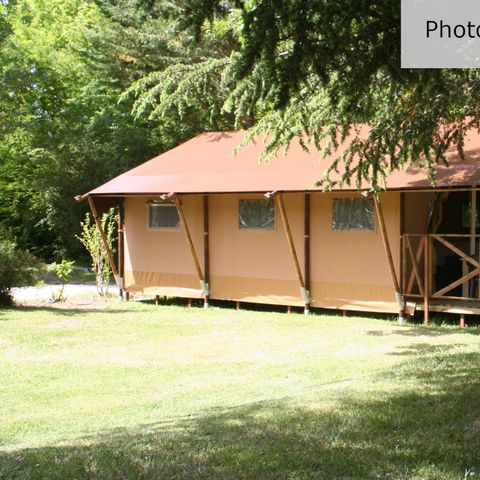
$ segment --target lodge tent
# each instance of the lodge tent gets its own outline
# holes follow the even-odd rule
[[[335,154],[320,161],[320,153],[313,148],[307,151],[296,141],[267,162],[258,160],[265,146],[262,137],[237,150],[244,138],[244,132],[211,132],[202,134],[113,179],[79,198],[88,200],[95,217],[112,206],[120,206],[118,258],[110,258],[118,284],[129,295],[138,293],[159,296],[212,299],[269,304],[377,312],[403,312],[406,300],[422,303],[428,312],[440,290],[439,298],[476,299],[479,287],[471,287],[479,272],[476,208],[476,188],[480,178],[478,164],[480,137],[477,132],[470,132],[465,141],[465,161],[454,151],[447,152],[450,166],[439,166],[434,187],[422,168],[413,166],[406,172],[393,172],[387,179],[387,190],[378,197],[369,195],[367,184],[358,190],[356,185],[336,186],[327,194],[316,183],[330,164]],[[464,266],[457,279],[436,276],[454,254]],[[462,217],[462,222],[454,221],[453,216]],[[339,178],[343,172],[332,173]]]

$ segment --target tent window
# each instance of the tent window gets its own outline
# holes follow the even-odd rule
[[[164,203],[160,204],[148,204],[148,210],[149,228],[170,228],[179,229],[179,218],[177,210],[175,205],[170,203]]]
[[[337,198],[333,200],[332,225],[332,230],[344,231],[353,230],[370,231],[374,230],[375,225],[374,200],[362,198]]]
[[[238,225],[240,229],[256,229],[273,230],[275,227],[275,208],[273,200],[253,199],[243,199],[239,201],[239,214]]]

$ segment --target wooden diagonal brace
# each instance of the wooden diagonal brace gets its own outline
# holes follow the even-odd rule
[[[420,293],[423,297],[424,293],[423,283],[422,281],[417,262],[419,262],[421,257],[421,253],[423,250],[424,242],[424,238],[421,239],[416,257],[414,256],[412,247],[409,236],[407,234],[405,237],[407,247],[410,257],[412,265],[412,272],[408,286],[408,292],[410,293],[413,286],[413,279],[416,278]]]
[[[439,235],[435,234],[432,234],[431,237],[443,244],[446,247],[452,251],[478,269],[479,267],[480,269],[480,262],[474,259],[470,256],[464,253],[464,252],[448,241],[444,239]]]
[[[209,287],[205,280],[205,277],[202,270],[189,230],[180,200],[176,194],[173,197],[183,231],[191,254],[203,293],[205,297],[209,297]]]
[[[396,298],[399,309],[399,314],[401,320],[404,314],[404,308],[405,304],[403,296],[400,290],[398,279],[395,269],[394,263],[391,251],[385,224],[382,207],[376,196],[374,194],[374,200],[376,212],[379,224],[384,247],[387,258],[392,279],[394,285],[395,293]]]
[[[440,297],[460,285],[480,274],[480,269],[477,268],[455,281],[438,291],[433,294],[432,297]]]
[[[426,244],[426,240],[424,236],[420,240],[415,258],[417,267],[419,266],[421,260],[424,253],[424,249]],[[408,283],[406,294],[410,294],[412,290],[415,278],[415,273],[412,269]],[[410,241],[411,252],[413,253],[413,249]],[[420,285],[420,283],[417,284]]]
[[[287,240],[294,265],[302,297],[305,304],[306,311],[307,313],[310,302],[310,295],[305,286],[305,284],[298,259],[289,224],[283,200],[282,194],[280,193],[276,196],[283,223]]]
[[[111,269],[116,283],[120,288],[121,282],[118,274],[118,270],[114,260],[113,254],[108,242],[106,235],[102,227],[101,221],[99,217],[92,197],[89,194],[87,197],[89,205],[97,227],[101,236],[102,241],[106,250],[109,263]]]

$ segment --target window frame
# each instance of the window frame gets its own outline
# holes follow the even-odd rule
[[[176,226],[152,226],[150,223],[151,216],[150,211],[151,208],[160,208],[173,207],[177,213],[178,218],[178,212],[175,203],[168,201],[164,201],[150,200],[146,202],[147,209],[146,216],[147,230],[152,231],[166,231],[177,232],[181,230],[180,217]]]
[[[374,202],[371,198],[360,197],[354,196],[336,196],[332,198],[330,212],[330,231],[336,233],[353,233],[372,234],[376,234],[377,230],[377,220],[375,211]],[[351,200],[370,201],[372,205],[372,210],[373,228],[369,229],[365,228],[356,228],[338,229],[334,228],[334,206],[335,200]]]
[[[240,232],[245,232],[265,234],[271,233],[277,231],[278,224],[277,219],[277,209],[276,202],[274,198],[270,199],[266,199],[263,197],[256,196],[254,197],[250,197],[238,198],[236,204],[236,230]],[[240,224],[240,205],[242,201],[250,201],[271,202],[273,209],[273,228],[251,227],[242,227]]]

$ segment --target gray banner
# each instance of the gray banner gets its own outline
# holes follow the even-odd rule
[[[401,0],[401,68],[480,68],[480,0]]]

